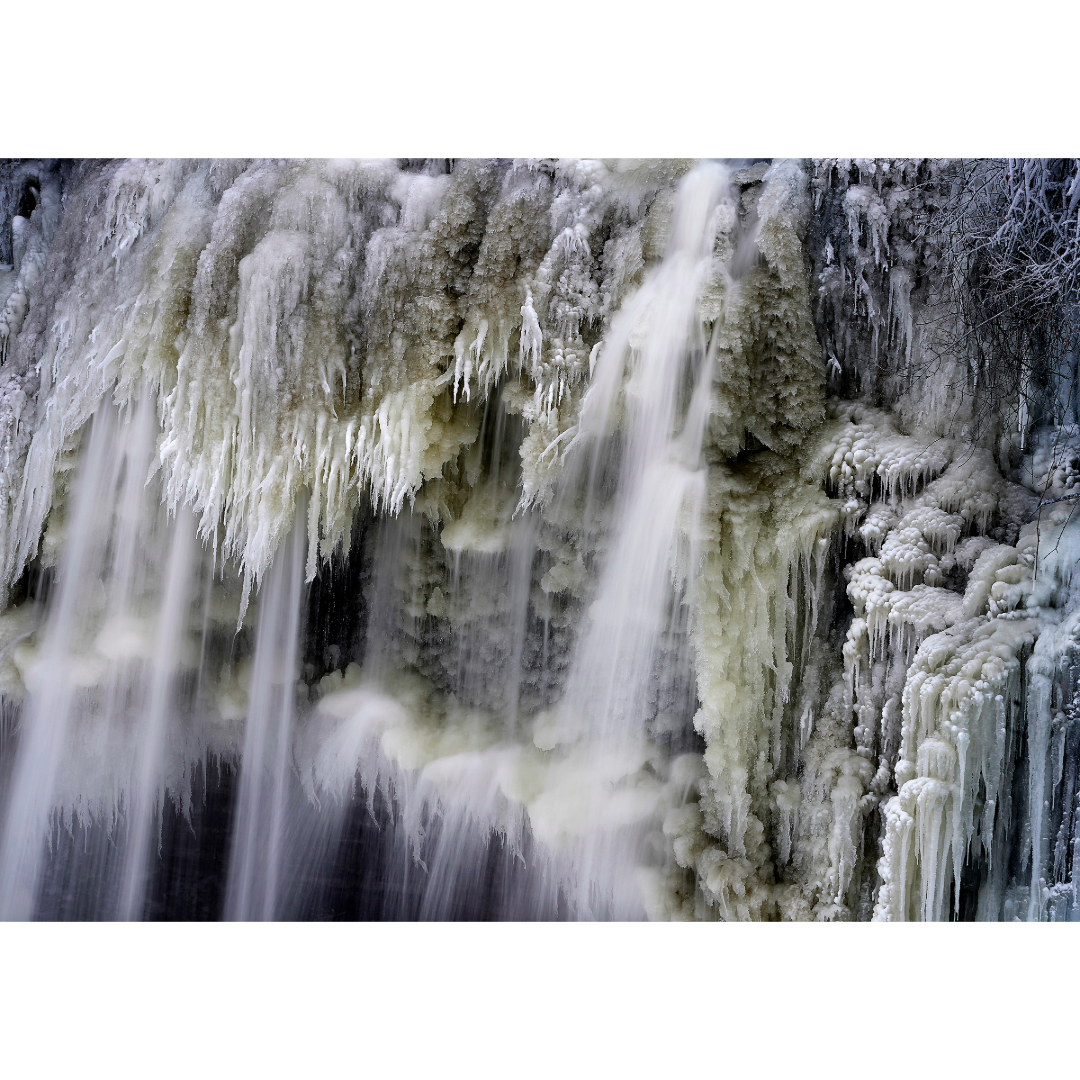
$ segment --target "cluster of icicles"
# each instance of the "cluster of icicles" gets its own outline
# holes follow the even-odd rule
[[[1065,502],[1034,517],[1036,496],[1000,470],[1001,453],[943,425],[940,393],[887,407],[829,397],[830,365],[855,364],[860,325],[830,324],[824,349],[814,288],[836,309],[875,272],[897,293],[879,340],[906,366],[920,355],[907,245],[891,264],[889,214],[905,211],[913,169],[876,167],[848,192],[817,283],[806,253],[823,190],[866,163],[382,162],[171,162],[20,166],[7,180],[33,186],[35,209],[13,226],[13,264],[0,274],[0,538],[6,603],[0,621],[0,917],[136,919],[175,915],[177,889],[213,894],[204,914],[241,920],[340,915],[329,894],[378,886],[382,917],[811,919],[955,917],[970,893],[978,918],[1065,918],[1078,908],[1071,875],[1080,730],[1074,722],[1069,662],[1079,631],[1069,570],[1080,533]],[[346,856],[359,812],[370,822],[355,867]]]

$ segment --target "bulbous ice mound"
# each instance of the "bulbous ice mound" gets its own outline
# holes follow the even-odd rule
[[[947,161],[716,162],[529,161],[21,161],[0,167],[0,403],[0,756],[6,763],[0,858],[0,915],[137,917],[168,910],[165,832],[175,805],[201,853],[218,852],[206,913],[246,919],[326,914],[374,863],[411,882],[383,914],[772,919],[1061,917],[1070,913],[1080,735],[1073,718],[1072,427],[1034,429],[1027,400],[998,402],[988,424],[971,402],[972,365],[941,315],[957,225],[931,228],[963,186]],[[381,823],[351,884],[338,865],[355,807]],[[199,806],[221,803],[220,821],[202,837]]]

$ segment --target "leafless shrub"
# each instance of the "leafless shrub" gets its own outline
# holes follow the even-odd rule
[[[1074,423],[1080,418],[1075,393],[1080,291],[1080,159],[1002,159],[959,162],[948,219],[940,224],[948,231],[948,262],[935,316],[943,329],[936,348],[966,359],[978,418],[1007,410],[1023,434],[1033,425]]]

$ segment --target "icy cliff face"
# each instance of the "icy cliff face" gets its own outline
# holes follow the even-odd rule
[[[379,858],[420,883],[392,914],[763,919],[1061,918],[1072,914],[1078,744],[1071,659],[1075,645],[1071,428],[1051,425],[1019,398],[985,403],[949,286],[963,238],[962,171],[949,162],[133,162],[14,162],[3,170],[0,290],[0,542],[3,801],[0,914],[139,918],[161,910],[168,825],[178,811],[194,830],[215,782],[229,806],[212,915],[268,919],[316,913],[356,802],[384,824]]]

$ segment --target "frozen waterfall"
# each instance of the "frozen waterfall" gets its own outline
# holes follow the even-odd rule
[[[15,161],[0,163],[0,911],[2,919],[340,919],[1069,920],[1080,918],[1080,612],[1076,347],[1020,375],[970,328],[989,303],[987,250],[1008,235],[1006,288],[1023,285],[1021,205],[1047,205],[1066,244],[1076,241],[1078,163],[1019,168],[943,160],[540,161]],[[1052,328],[1075,327],[1078,296],[1062,285]]]

